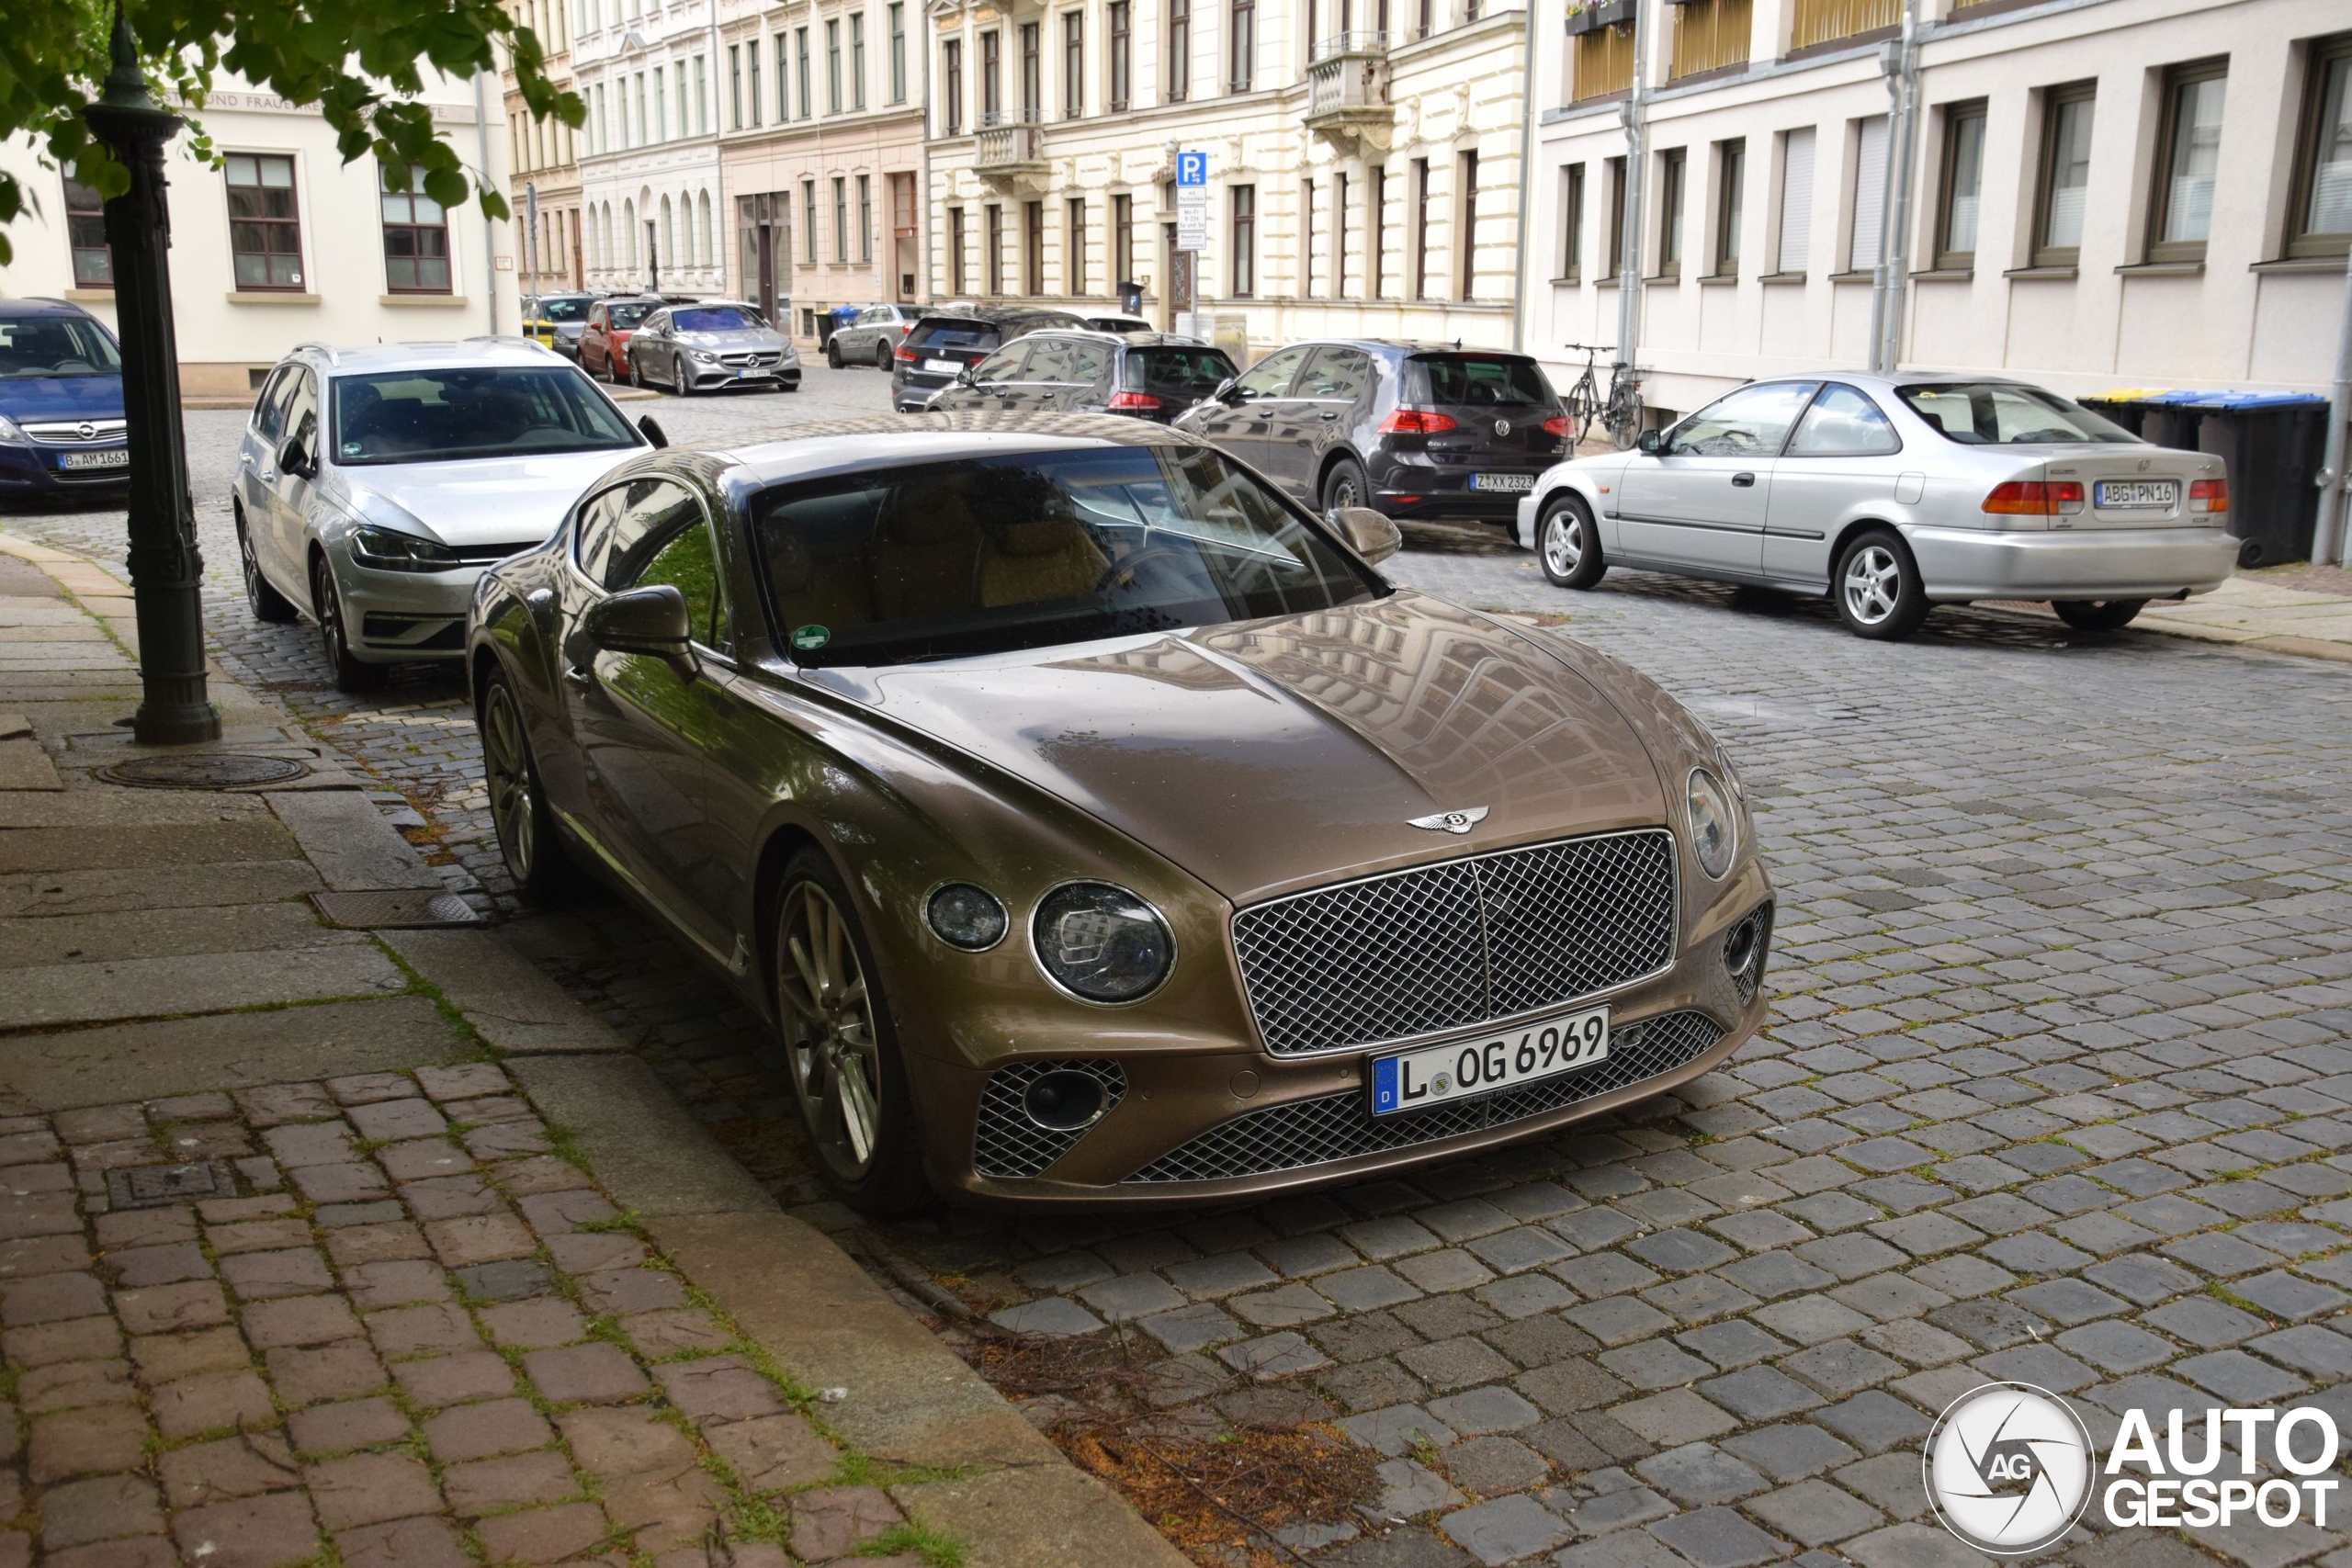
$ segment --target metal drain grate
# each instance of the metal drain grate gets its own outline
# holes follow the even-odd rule
[[[165,789],[212,790],[244,788],[300,779],[311,771],[309,765],[294,759],[235,753],[201,753],[139,758],[96,769],[95,776],[108,783],[132,787]]]
[[[480,925],[483,919],[463,897],[454,893],[419,890],[322,891],[310,895],[311,901],[330,926],[350,930],[421,929]]]
[[[213,1161],[116,1168],[107,1171],[106,1182],[113,1209],[156,1207],[215,1197],[233,1197],[237,1193],[233,1178],[225,1162]]]

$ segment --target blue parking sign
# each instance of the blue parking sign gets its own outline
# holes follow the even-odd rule
[[[1206,152],[1186,151],[1177,152],[1175,184],[1180,187],[1206,186],[1208,169]]]

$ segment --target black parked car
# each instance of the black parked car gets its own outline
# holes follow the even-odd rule
[[[900,339],[895,350],[892,388],[893,408],[899,412],[918,412],[929,406],[933,395],[1005,344],[1034,332],[1048,329],[1084,329],[1084,321],[1069,311],[1028,307],[981,308],[925,315]]]
[[[1324,508],[1367,505],[1393,517],[1464,516],[1513,524],[1518,499],[1531,491],[1537,475],[1567,454],[1567,421],[1558,400],[1535,360],[1522,355],[1382,340],[1301,343],[1277,350],[1173,422],[1254,467],[1302,499]]]
[[[1043,331],[1016,341],[986,358],[933,397],[929,409],[1110,412],[1167,423],[1236,376],[1235,367],[1221,350],[1148,331],[1119,334]]]

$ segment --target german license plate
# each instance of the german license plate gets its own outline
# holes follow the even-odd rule
[[[2094,505],[2100,510],[2169,510],[2177,504],[2178,493],[2177,480],[2098,481],[2094,488]]]
[[[60,466],[67,469],[90,469],[127,468],[129,460],[128,448],[86,452],[73,452],[61,455]]]
[[[1534,476],[1528,474],[1481,473],[1471,475],[1470,486],[1473,490],[1484,491],[1522,492],[1532,490]]]
[[[934,373],[956,374],[965,368],[961,363],[952,359],[928,358],[923,361],[923,369]]]
[[[1371,1111],[1375,1118],[1419,1110],[1540,1081],[1608,1059],[1610,1053],[1609,1009],[1600,1007],[1484,1036],[1372,1059],[1371,1066]]]

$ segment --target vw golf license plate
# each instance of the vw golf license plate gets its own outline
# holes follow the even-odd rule
[[[1473,490],[1483,491],[1524,492],[1532,490],[1535,477],[1530,474],[1478,473],[1471,476],[1470,484]]]
[[[955,374],[960,372],[964,367],[962,363],[954,359],[928,358],[923,361],[923,367],[926,371],[935,373]]]
[[[1371,1111],[1375,1117],[1419,1110],[1542,1080],[1605,1060],[1610,1055],[1609,1009],[1600,1007],[1490,1035],[1374,1059],[1371,1064]]]
[[[96,452],[76,452],[62,454],[60,460],[62,468],[71,469],[128,468],[128,452],[125,448]]]
[[[2094,488],[2094,505],[2100,510],[2168,510],[2176,505],[2178,492],[2177,480],[2098,481]]]

